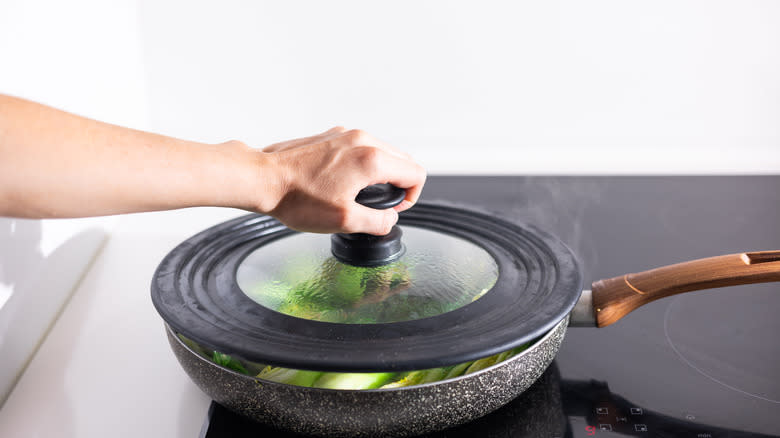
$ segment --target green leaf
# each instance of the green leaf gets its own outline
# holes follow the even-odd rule
[[[250,374],[241,363],[237,360],[226,354],[214,351],[212,356],[212,360],[217,364],[224,367],[243,374]]]
[[[445,375],[445,379],[449,379],[461,376],[464,372],[473,362],[465,362],[467,363],[462,363],[455,366]]]

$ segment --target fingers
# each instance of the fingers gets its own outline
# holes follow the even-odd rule
[[[382,236],[387,235],[398,220],[398,213],[395,209],[378,210],[356,204],[348,213],[343,224],[344,232],[350,233],[359,232]]]
[[[379,140],[362,130],[348,130],[341,126],[337,126],[317,135],[295,139],[273,144],[263,149],[263,152],[276,152],[281,151],[325,141],[338,139],[343,143],[349,146],[370,146],[379,148],[389,153],[411,160],[410,155],[386,143]]]
[[[368,158],[378,162],[374,167],[378,170],[372,177],[375,181],[370,184],[383,183],[390,183],[398,187],[404,188],[407,192],[404,201],[394,208],[398,213],[413,206],[420,197],[426,178],[426,171],[414,161],[410,155],[375,138],[364,131],[358,130],[349,130],[337,136],[341,140],[346,142],[353,147],[370,147],[379,149],[386,154],[380,158]]]
[[[426,178],[426,171],[408,155],[360,130],[346,130],[342,127],[336,127],[317,135],[279,143],[266,147],[263,152],[278,152],[275,156],[283,169],[282,174],[286,175],[286,193],[281,196],[272,214],[291,227],[302,231],[355,233],[360,232],[378,235],[387,235],[398,219],[398,213],[409,208],[417,202]],[[383,210],[370,209],[353,201],[359,191],[367,186],[378,183],[389,183],[406,190],[405,199],[395,208]]]
[[[336,136],[339,140],[349,146],[356,147],[365,146],[376,147],[386,152],[408,160],[412,160],[412,157],[408,154],[386,143],[379,140],[362,130],[348,130]]]
[[[277,152],[329,141],[336,141],[341,145],[349,148],[358,147],[367,147],[379,149],[387,154],[388,159],[382,158],[381,163],[382,173],[370,176],[380,182],[387,182],[405,189],[407,193],[405,200],[394,209],[398,211],[404,211],[416,203],[421,193],[425,180],[425,170],[415,163],[410,155],[372,136],[364,131],[355,129],[349,130],[341,126],[337,126],[317,135],[282,142],[271,145],[263,149],[264,152]]]
[[[375,158],[374,159],[375,174],[371,178],[375,181],[371,184],[382,183],[388,183],[406,190],[406,195],[404,201],[394,208],[397,212],[403,211],[414,205],[420,197],[427,175],[425,169],[411,159],[401,158],[395,155],[385,153]]]

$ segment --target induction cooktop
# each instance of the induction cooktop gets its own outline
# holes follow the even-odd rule
[[[780,437],[780,291],[780,282],[693,292],[657,301],[638,309],[608,328],[570,328],[555,362],[529,390],[504,407],[480,419],[425,437],[571,437],[612,436],[717,438],[726,437]],[[518,221],[530,223],[557,235],[574,250],[581,262],[587,282],[692,259],[738,252],[780,249],[780,176],[616,177],[461,177],[430,177],[424,192],[425,200],[443,199],[495,212]],[[202,429],[201,437],[297,437],[244,419],[213,402]]]

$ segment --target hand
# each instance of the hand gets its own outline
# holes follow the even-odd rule
[[[303,231],[328,233],[337,232],[353,233],[362,232],[378,235],[386,235],[398,219],[398,213],[411,207],[419,197],[426,178],[426,171],[408,155],[376,139],[362,131],[337,127],[315,136],[287,141],[266,147],[263,151],[270,160],[280,183],[278,202],[267,212],[291,228]],[[360,190],[376,183],[389,183],[407,190],[405,201],[392,209],[376,210],[356,203],[355,198]]]
[[[0,94],[0,216],[36,218],[82,217],[205,206],[234,207],[273,215],[293,229],[318,232],[362,232],[385,235],[397,220],[397,212],[411,207],[418,198],[425,180],[425,171],[407,155],[361,131],[335,128],[316,136],[279,143],[259,152],[236,140],[214,145],[173,138],[95,121],[26,100]],[[372,210],[353,201],[362,188],[377,183],[390,183],[407,190],[406,199],[398,206],[387,211]]]

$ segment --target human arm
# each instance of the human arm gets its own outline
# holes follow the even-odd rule
[[[274,215],[291,228],[319,232],[366,232],[382,235],[397,219],[397,212],[410,207],[418,198],[425,180],[425,171],[406,155],[360,131],[336,128],[315,136],[272,145],[261,152],[238,141],[210,144],[182,140],[95,121],[22,99],[0,95],[0,215],[33,218],[77,217],[172,209],[196,206],[216,206],[233,207]],[[385,181],[407,189],[407,199],[393,211],[373,211],[354,202],[357,192],[365,186]]]

